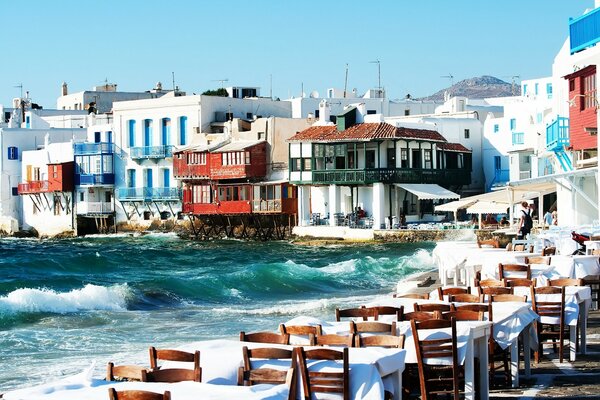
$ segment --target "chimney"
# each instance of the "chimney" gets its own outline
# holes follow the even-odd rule
[[[68,89],[67,84],[68,83],[64,82],[62,84],[62,96],[64,96],[68,95]]]
[[[331,111],[329,103],[324,99],[320,102],[319,107],[319,121],[322,123],[329,123],[330,121],[330,115]]]
[[[364,123],[364,116],[367,115],[366,103],[358,103],[356,107],[357,110],[356,115],[356,123]]]

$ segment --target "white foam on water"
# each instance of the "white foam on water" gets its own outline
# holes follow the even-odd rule
[[[350,273],[356,271],[357,259],[352,259],[350,260],[342,261],[337,263],[329,264],[326,266],[319,269],[322,272],[333,274]]]
[[[58,292],[45,288],[25,288],[17,289],[0,298],[0,314],[13,313],[32,313],[43,312],[63,314],[84,311],[96,310],[115,311],[126,311],[126,301],[131,293],[127,284],[116,285],[107,287],[89,284],[80,289],[75,289],[68,292]]]

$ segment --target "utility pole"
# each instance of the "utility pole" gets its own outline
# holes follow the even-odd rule
[[[173,71],[172,73],[172,86],[174,92],[175,90],[175,76]]]
[[[344,88],[343,97],[346,98],[347,91],[348,75],[348,63],[346,63],[345,74],[345,81]]]

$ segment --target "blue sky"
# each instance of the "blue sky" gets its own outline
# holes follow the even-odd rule
[[[357,88],[360,93],[377,85],[377,65],[368,62],[380,59],[382,84],[391,98],[400,98],[409,93],[415,97],[429,95],[449,85],[449,79],[441,77],[452,73],[455,82],[475,76],[492,75],[510,82],[514,74],[526,79],[550,75],[553,58],[568,35],[568,18],[580,15],[594,4],[593,0],[505,0],[501,1],[445,0],[316,1],[310,0],[280,1],[179,1],[136,0],[70,1],[31,0],[27,2],[3,2],[1,30],[4,44],[0,65],[0,103],[8,105],[21,91],[13,86],[22,83],[35,102],[47,108],[54,108],[63,80],[68,83],[70,92],[86,90],[107,80],[125,91],[149,90],[158,80],[171,89],[173,71],[178,86],[190,94],[221,86],[217,79],[229,79],[225,85],[260,86],[262,95],[268,96],[271,76],[273,95],[282,98],[300,95],[302,84],[306,93],[316,90],[323,96],[328,87],[343,88],[346,62],[349,66],[348,89]]]

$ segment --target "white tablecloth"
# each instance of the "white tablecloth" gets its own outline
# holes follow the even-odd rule
[[[554,266],[561,276],[575,278],[584,278],[589,275],[600,275],[600,268],[599,257],[596,255],[557,255],[555,256],[551,256],[551,265]]]

